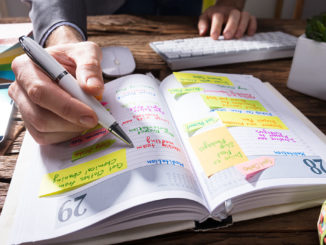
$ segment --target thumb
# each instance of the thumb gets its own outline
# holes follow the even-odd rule
[[[70,56],[74,61],[76,65],[76,79],[79,81],[80,85],[85,92],[94,96],[101,96],[103,92],[104,88],[101,66],[102,53],[100,47],[96,44],[92,42],[83,42],[76,44],[72,51],[74,53]]]

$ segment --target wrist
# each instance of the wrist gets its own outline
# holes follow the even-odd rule
[[[54,45],[70,43],[74,43],[83,41],[83,38],[79,32],[74,28],[70,26],[65,25],[61,25],[54,30],[52,32],[48,37],[45,43],[45,47],[54,46]]]

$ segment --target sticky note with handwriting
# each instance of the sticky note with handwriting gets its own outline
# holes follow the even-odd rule
[[[201,95],[204,101],[207,105],[208,107],[212,109],[219,108],[229,108],[245,110],[256,111],[262,111],[267,112],[267,111],[264,107],[259,101],[255,100],[251,100],[234,98],[225,97],[208,95]]]
[[[235,165],[235,168],[240,172],[247,178],[249,178],[258,173],[272,166],[274,166],[274,158],[270,157],[263,156],[252,160]]]
[[[225,111],[219,111],[217,112],[223,124],[228,127],[236,126],[245,127],[269,128],[272,129],[281,129],[288,130],[287,126],[283,123],[279,117],[273,116],[256,115],[250,114],[233,112]]]
[[[205,172],[208,177],[222,170],[233,166],[242,162],[249,161],[235,140],[229,132],[226,127],[220,127],[205,132],[190,138],[190,143],[198,158]]]
[[[90,141],[104,136],[108,134],[110,132],[106,129],[101,126],[99,127],[95,127],[94,130],[92,130],[88,131],[81,135],[74,138],[70,141],[70,146],[77,146],[79,145]]]
[[[184,127],[186,131],[186,132],[191,133],[201,128],[209,125],[214,124],[220,120],[216,117],[217,118],[211,117],[207,117],[209,118],[204,118],[199,120],[193,121],[185,124]]]
[[[66,192],[77,188],[96,180],[127,168],[126,149],[122,149],[106,155],[96,159],[80,164],[44,175],[40,186],[39,195],[41,197],[49,196]]]
[[[186,94],[198,92],[203,91],[203,88],[197,87],[188,87],[184,88],[176,88],[167,90],[172,94],[175,94],[175,96],[180,96]]]
[[[74,152],[73,153],[72,157],[72,161],[76,161],[77,160],[85,157],[90,155],[108,148],[116,142],[116,140],[114,139],[107,139],[109,140],[105,140],[92,145],[78,150]]]
[[[184,85],[187,85],[199,83],[209,83],[219,85],[229,86],[233,86],[233,84],[228,77],[222,76],[218,76],[202,74],[186,73],[179,72],[175,72],[173,73],[177,80]]]

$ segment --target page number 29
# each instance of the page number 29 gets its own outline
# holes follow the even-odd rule
[[[326,174],[326,169],[324,168],[322,159],[303,159],[303,163],[310,168],[310,169],[314,174],[318,174],[318,175],[322,174]]]
[[[72,199],[74,200],[69,199],[64,202],[61,206],[58,213],[58,220],[61,222],[65,222],[69,220],[72,216],[73,215],[76,217],[82,216],[88,210],[85,208],[81,208],[81,204],[85,198],[87,194],[85,194]]]

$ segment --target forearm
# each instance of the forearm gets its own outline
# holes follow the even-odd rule
[[[216,5],[221,6],[228,6],[233,7],[241,11],[244,7],[245,3],[245,0],[217,0]]]

